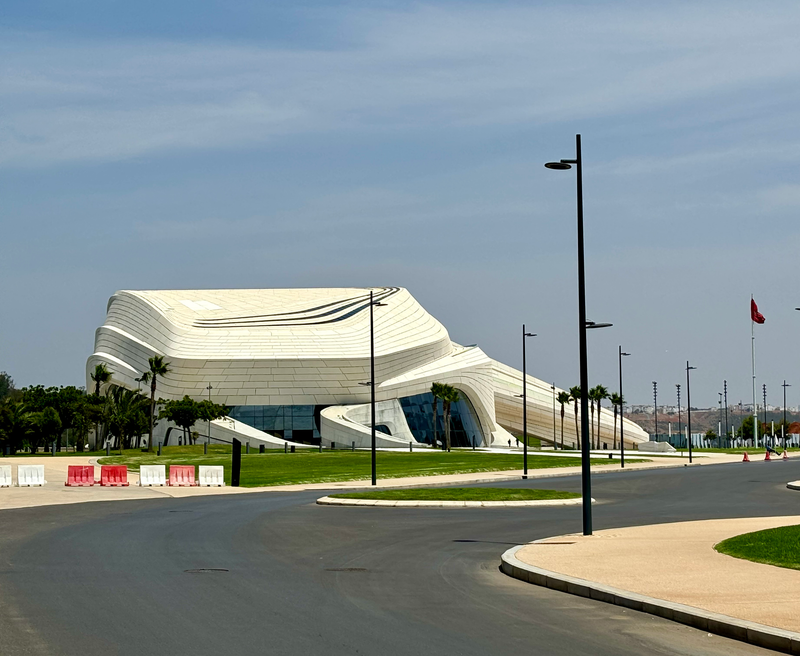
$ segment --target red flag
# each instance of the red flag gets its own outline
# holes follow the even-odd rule
[[[754,299],[751,298],[751,320],[757,324],[761,324],[765,323],[765,317],[759,311]]]

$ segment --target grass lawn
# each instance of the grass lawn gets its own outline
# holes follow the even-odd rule
[[[329,496],[337,498],[391,500],[470,501],[517,501],[563,499],[580,498],[580,493],[541,489],[471,488],[429,488],[427,489],[395,490],[383,490],[363,492],[334,494]]]
[[[371,455],[369,451],[330,451],[305,450],[287,454],[279,450],[269,450],[264,454],[242,454],[241,485],[246,487],[360,480],[369,479],[371,470]],[[522,468],[522,455],[518,453],[508,454],[484,453],[465,450],[448,453],[428,450],[413,453],[405,452],[377,452],[377,469],[379,478],[390,478],[514,470]],[[225,469],[225,481],[230,483],[231,447],[224,445],[210,445],[208,455],[203,455],[203,446],[164,447],[162,457],[137,450],[125,451],[122,456],[115,455],[98,459],[100,464],[124,464],[134,471],[144,464],[224,465]],[[559,468],[580,465],[580,458],[539,456],[528,453],[529,469]],[[593,465],[607,465],[618,461],[605,458],[591,459]]]
[[[733,537],[719,543],[714,547],[718,552],[732,556],[756,562],[794,569],[800,569],[800,525],[770,529],[748,533]]]

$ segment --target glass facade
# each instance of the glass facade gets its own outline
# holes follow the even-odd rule
[[[250,426],[287,440],[308,443],[319,443],[320,439],[319,427],[321,410],[328,406],[302,405],[277,405],[275,406],[233,406],[230,411],[229,416]]]
[[[451,429],[450,434],[451,446],[460,447],[480,446],[483,442],[483,436],[476,413],[469,399],[462,391],[460,401],[451,405]],[[409,427],[416,440],[423,443],[433,444],[433,396],[430,392],[403,398],[399,400]],[[443,405],[440,399],[437,405],[437,437],[440,442],[444,443],[444,426]]]
[[[317,405],[284,405],[266,406],[231,406],[229,416],[254,428],[287,440],[304,443],[318,444],[320,440],[320,412],[327,406]],[[451,406],[451,445],[461,447],[480,446],[483,442],[483,435],[474,409],[468,398],[462,393],[459,401]],[[398,399],[411,432],[418,442],[433,444],[432,411],[433,396],[428,393]],[[443,405],[440,400],[437,405],[437,435],[440,442],[444,442],[444,428]],[[385,424],[376,425],[376,430],[391,435],[391,431]]]

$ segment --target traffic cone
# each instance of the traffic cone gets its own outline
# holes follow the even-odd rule
[[[786,449],[784,449],[782,457],[783,460],[788,460],[788,454]]]
[[[745,450],[742,462],[750,462],[749,456],[748,455],[746,451]]]
[[[771,460],[770,455],[770,453],[768,449],[765,453],[765,457],[764,460],[767,461]]]

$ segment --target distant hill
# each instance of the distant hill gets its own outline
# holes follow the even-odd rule
[[[706,432],[709,428],[717,432],[720,414],[718,409],[692,409],[692,433]],[[668,413],[660,411],[658,415],[658,433],[667,434],[671,422],[673,435],[678,431],[678,412]],[[655,429],[654,413],[640,413],[626,413],[625,417],[635,422],[651,435]],[[728,426],[738,428],[743,420],[750,413],[740,413],[737,406],[735,410],[732,405],[728,412]],[[767,411],[767,421],[779,424],[783,418],[783,411]],[[789,423],[800,421],[800,413],[786,411],[786,416]],[[685,409],[681,413],[681,423],[685,430],[687,418],[687,413]],[[725,432],[724,416],[723,412],[722,425],[722,431]],[[763,412],[759,412],[759,420],[763,422]]]

